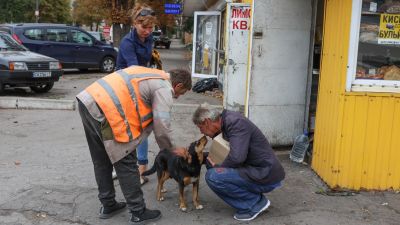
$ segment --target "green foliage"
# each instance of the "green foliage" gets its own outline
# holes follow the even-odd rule
[[[100,24],[102,20],[107,18],[111,11],[111,9],[106,7],[105,6],[104,0],[76,0],[73,4],[73,19],[76,23],[81,24],[92,25],[93,23],[98,24]]]
[[[184,31],[188,33],[193,33],[194,21],[194,17],[189,17],[184,21],[183,30]]]
[[[170,32],[173,32],[173,29],[176,25],[176,15],[169,14],[165,14],[164,11],[164,3],[173,2],[168,0],[166,1],[162,1],[146,0],[136,1],[139,3],[144,3],[148,5],[155,11],[157,19],[158,19],[159,27],[163,32],[165,34],[171,35]]]
[[[71,12],[70,1],[68,0],[40,0],[40,11],[41,13],[39,18],[39,22],[58,23],[70,23],[71,21]]]
[[[36,21],[36,18],[34,14],[36,6],[36,0],[0,0],[0,23],[25,23],[29,22],[31,23]],[[71,10],[70,4],[70,0],[39,0],[39,9],[40,13],[39,22],[64,23],[69,23],[71,20],[70,12]]]
[[[25,22],[34,22],[27,18],[33,17],[34,15],[35,4],[35,0],[3,0],[1,1],[0,2],[0,23],[9,23],[14,22],[12,23]]]

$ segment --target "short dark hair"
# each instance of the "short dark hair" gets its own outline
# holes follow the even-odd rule
[[[175,86],[179,83],[182,83],[184,87],[185,88],[190,91],[192,87],[192,83],[191,74],[189,71],[182,69],[174,69],[169,71],[171,82],[173,86]]]

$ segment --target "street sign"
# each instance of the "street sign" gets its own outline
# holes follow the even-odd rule
[[[181,9],[181,4],[173,4],[167,3],[163,6],[167,9],[167,8],[170,9]]]
[[[109,34],[110,32],[110,26],[104,26],[103,29],[103,33],[105,33]]]
[[[180,14],[181,13],[179,9],[165,9],[165,14]]]
[[[167,3],[164,6],[164,13],[167,14],[180,14],[181,12],[181,4],[177,4]]]

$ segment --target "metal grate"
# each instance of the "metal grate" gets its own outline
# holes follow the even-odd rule
[[[28,70],[49,70],[49,62],[27,62],[26,64],[28,68]]]

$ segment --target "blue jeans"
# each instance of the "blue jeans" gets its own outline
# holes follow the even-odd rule
[[[236,169],[230,168],[209,168],[205,176],[205,179],[209,187],[223,200],[229,205],[237,210],[237,212],[242,213],[259,210],[255,208],[257,203],[265,200],[265,196],[262,194],[270,192],[276,188],[281,186],[281,183],[271,184],[266,185],[264,184],[260,184],[248,181],[241,177]]]
[[[137,154],[138,164],[141,165],[147,165],[148,163],[148,138],[146,138],[138,145],[137,150]]]

